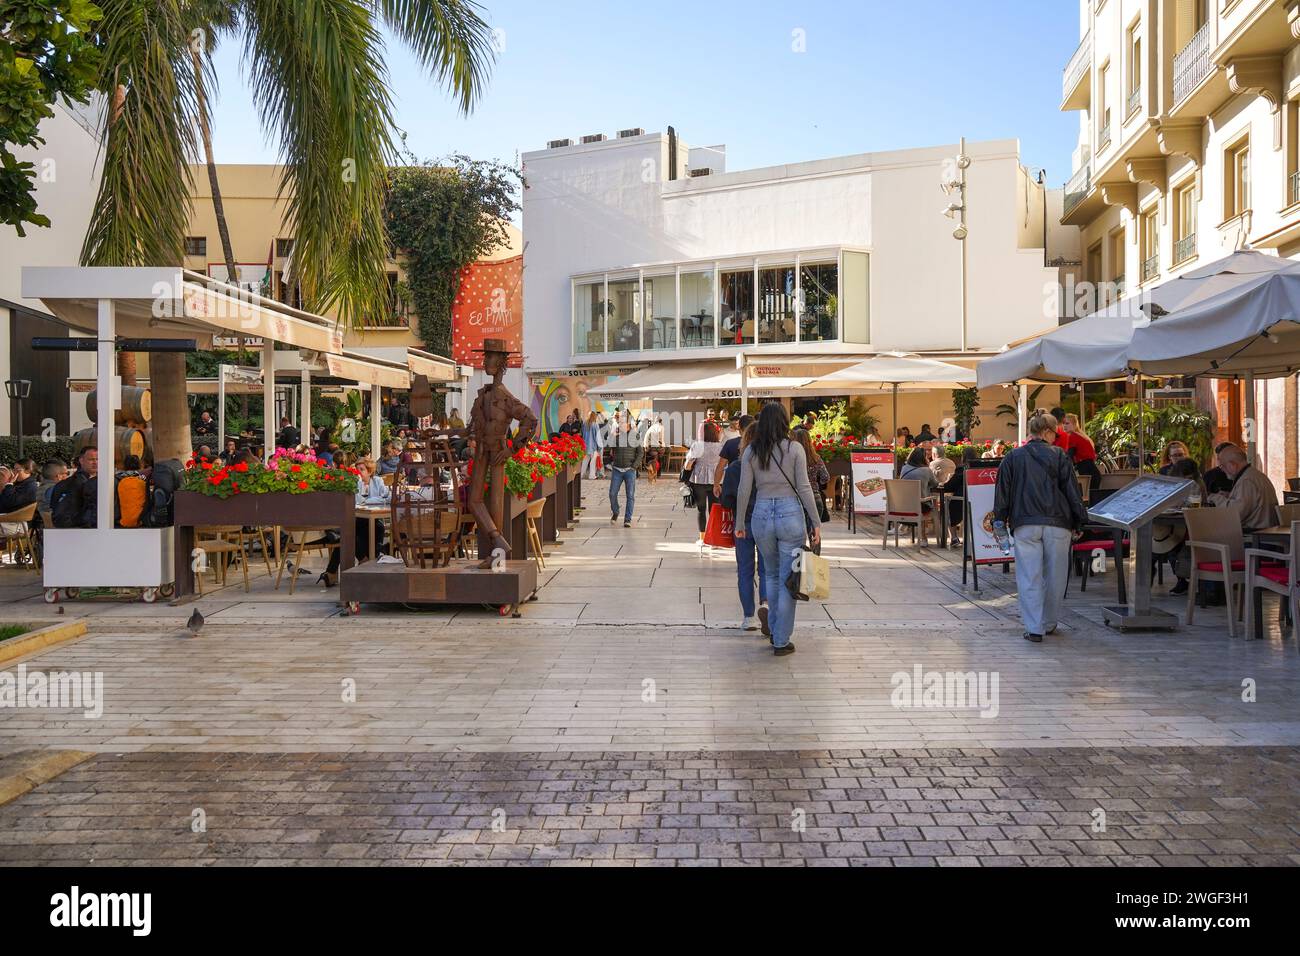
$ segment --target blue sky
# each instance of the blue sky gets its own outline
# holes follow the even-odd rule
[[[815,0],[808,2],[701,0],[689,4],[583,0],[485,0],[486,17],[503,40],[489,87],[472,116],[462,117],[398,44],[389,43],[387,61],[399,124],[416,154],[430,159],[453,152],[512,161],[517,153],[540,148],[550,139],[638,127],[661,132],[671,123],[691,145],[726,144],[732,170],[884,149],[933,145],[965,136],[972,139],[1020,138],[1024,164],[1047,169],[1049,185],[1060,186],[1068,177],[1078,115],[1059,111],[1062,70],[1078,42],[1077,0]],[[213,127],[218,162],[274,162],[276,150],[263,139],[244,86],[238,43],[226,43],[216,57],[221,89]],[[804,30],[805,52],[794,52],[795,30]]]

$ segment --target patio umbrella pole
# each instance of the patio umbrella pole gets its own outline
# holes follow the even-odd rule
[[[1145,447],[1144,443],[1145,433],[1145,423],[1144,380],[1140,372],[1137,377],[1137,414],[1138,424],[1137,432],[1138,448],[1138,458],[1137,469],[1139,476],[1143,473],[1145,466]]]
[[[1244,373],[1246,444],[1247,461],[1252,467],[1256,465],[1257,434],[1255,384],[1253,371]]]
[[[898,431],[898,409],[897,411],[898,399],[899,383],[892,383],[893,400],[892,417],[892,427],[895,437],[891,443],[891,447],[896,447]]]

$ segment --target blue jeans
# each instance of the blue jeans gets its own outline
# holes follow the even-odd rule
[[[618,496],[620,486],[626,485],[626,506],[624,514],[624,521],[629,523],[632,519],[634,505],[637,473],[634,469],[629,468],[625,470],[612,469],[609,497],[612,514],[616,517],[619,509]]]
[[[749,618],[756,614],[755,591],[755,565],[757,561],[758,597],[760,602],[767,603],[767,588],[764,573],[765,565],[762,556],[758,551],[752,530],[745,537],[735,539],[735,549],[739,597],[744,617]]]
[[[785,584],[794,564],[794,555],[798,553],[805,541],[805,519],[802,503],[798,498],[758,498],[747,531],[755,538],[766,581],[766,589],[769,605],[768,623],[774,648],[781,648],[789,642],[793,630],[796,602]]]

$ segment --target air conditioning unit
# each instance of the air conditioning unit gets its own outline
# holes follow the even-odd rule
[[[643,128],[630,128],[617,131],[617,138],[627,138],[636,137],[644,135],[645,131]]]
[[[604,134],[591,134],[589,135],[584,135],[581,139],[581,144],[586,144],[597,143],[606,141],[608,137]]]
[[[693,178],[711,175],[712,171],[711,167],[701,167],[697,168],[693,168],[689,170],[689,176]]]
[[[575,142],[570,138],[548,141],[547,148],[552,149],[573,146]]]

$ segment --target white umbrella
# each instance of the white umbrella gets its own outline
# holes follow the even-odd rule
[[[1254,289],[1272,276],[1300,271],[1300,264],[1255,251],[1241,251],[1181,275],[1089,315],[1064,324],[980,362],[977,368],[979,387],[1027,380],[1041,382],[1097,381],[1123,377],[1132,366],[1132,348],[1137,331],[1150,324],[1153,315],[1175,314],[1226,295]]]
[[[973,370],[935,360],[912,356],[886,353],[814,380],[808,384],[809,388],[853,388],[868,389],[891,388],[893,395],[893,425],[891,434],[896,435],[898,426],[897,402],[899,387],[952,388],[968,388],[973,386],[977,376]]]

